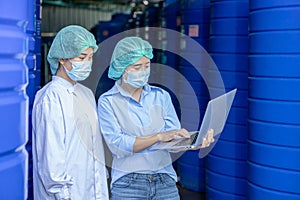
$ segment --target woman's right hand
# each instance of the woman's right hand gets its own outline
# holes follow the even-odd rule
[[[189,133],[186,129],[182,128],[183,129],[169,131],[165,132],[162,132],[157,134],[158,140],[160,142],[167,142],[171,141],[175,139],[182,138],[190,138],[190,134]]]
[[[166,132],[156,133],[151,135],[143,136],[136,137],[135,144],[134,142],[133,152],[138,152],[145,149],[158,142],[167,142],[171,141],[175,139],[182,138],[190,138],[190,135],[186,129],[178,129],[180,130],[175,130]]]

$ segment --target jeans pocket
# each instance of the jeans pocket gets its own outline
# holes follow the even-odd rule
[[[129,174],[127,175],[126,175],[122,177],[115,181],[112,185],[114,187],[120,188],[124,188],[129,187],[134,180],[134,178]]]
[[[165,173],[162,177],[163,181],[162,180],[163,184],[165,184],[167,186],[172,186],[176,185],[176,182],[173,178],[166,174]]]

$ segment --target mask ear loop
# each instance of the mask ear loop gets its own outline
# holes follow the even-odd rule
[[[125,83],[127,83],[127,79],[128,75],[127,67],[124,71],[124,72],[121,78],[123,79],[121,80]],[[125,75],[125,76],[124,77],[124,75]]]
[[[69,72],[69,69],[68,71],[64,64],[61,63],[61,64],[63,67],[65,71],[65,72]]]
[[[61,63],[60,63],[63,67],[65,70],[65,72],[69,72],[72,71],[73,67],[72,62],[70,59],[61,59],[64,60],[69,60],[70,64],[71,62],[71,67],[72,67],[69,71],[67,68],[62,61]]]
[[[67,70],[66,66],[64,65],[64,62],[63,62],[65,59],[59,59],[59,62],[63,67],[65,71],[65,72],[68,72],[69,70]],[[62,60],[62,61],[61,61]],[[71,70],[70,70],[71,71]]]

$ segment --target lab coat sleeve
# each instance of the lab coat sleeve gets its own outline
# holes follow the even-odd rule
[[[133,155],[133,147],[135,142],[136,136],[130,135],[124,132],[119,125],[116,117],[108,98],[102,97],[100,97],[98,101],[98,114],[101,133],[102,133],[107,144],[109,148],[113,155],[114,155],[118,158],[120,158]]]
[[[69,163],[66,163],[65,156],[66,151],[65,146],[65,131],[64,120],[61,107],[59,103],[47,101],[41,103],[34,108],[33,115],[35,123],[33,127],[35,135],[35,141],[37,157],[36,163],[37,165],[38,173],[42,181],[43,185],[49,193],[54,194],[57,199],[66,199],[70,197],[69,188],[73,184],[72,177],[69,176],[66,171],[66,165]]]

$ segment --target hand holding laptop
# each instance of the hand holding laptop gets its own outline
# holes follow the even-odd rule
[[[193,150],[197,150],[203,148],[209,147],[211,143],[213,143],[215,141],[214,138],[214,131],[213,129],[209,129],[206,134],[205,136],[202,140],[202,142],[200,146],[190,149]]]
[[[237,89],[234,89],[209,101],[206,110],[199,130],[195,131],[189,132],[190,138],[186,139],[182,138],[183,139],[174,139],[177,137],[173,137],[173,140],[171,140],[153,145],[152,150],[162,149],[166,149],[170,152],[175,152],[187,150],[195,150],[200,149],[199,154],[201,158],[207,155],[214,146],[221,134],[225,125],[227,118],[233,102]]]
[[[198,150],[200,149],[209,147],[215,140],[214,139],[214,131],[213,129],[209,129],[204,137],[203,136],[202,143],[200,145],[196,146],[193,145],[188,148],[184,147],[175,149],[170,149],[169,152],[176,153],[183,151],[190,150]],[[184,143],[183,137],[182,140]],[[194,143],[191,141],[189,141],[190,144],[190,142]],[[184,140],[187,141],[189,140]],[[194,133],[193,131],[192,133]],[[195,138],[194,136],[193,138]]]

